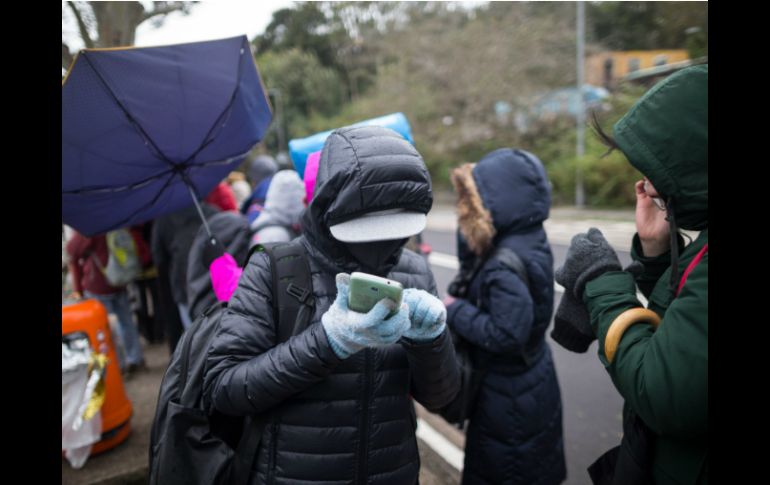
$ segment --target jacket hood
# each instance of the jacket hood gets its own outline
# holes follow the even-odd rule
[[[278,170],[278,166],[273,157],[266,155],[259,155],[250,164],[248,170],[248,179],[252,186],[255,187],[265,179],[275,174]]]
[[[451,178],[458,196],[458,224],[460,232],[472,252],[480,256],[494,246],[496,240],[505,235],[528,231],[541,225],[548,218],[551,201],[550,186],[543,166],[539,159],[532,154],[522,150],[506,148],[496,150],[486,155],[477,164],[465,164],[452,172]]]
[[[304,185],[295,170],[282,170],[274,175],[267,192],[264,207],[257,218],[252,224],[253,231],[263,226],[274,224],[286,226],[297,225],[305,208],[303,200],[305,193]]]
[[[303,231],[309,243],[324,254],[338,269],[354,270],[358,265],[343,243],[334,239],[329,230],[330,226],[353,219],[370,212],[399,208],[427,214],[432,206],[433,198],[430,176],[421,156],[411,144],[393,130],[375,126],[341,128],[331,133],[324,144],[319,163],[314,197],[303,218]],[[380,269],[384,274],[394,265],[400,255],[400,250]]]
[[[700,65],[681,70],[660,82],[644,95],[614,127],[615,141],[633,166],[648,178],[663,197],[673,202],[674,218],[679,227],[689,230],[702,230],[708,226],[708,65]]]

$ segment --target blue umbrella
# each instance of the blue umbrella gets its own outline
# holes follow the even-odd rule
[[[303,138],[290,140],[288,144],[291,158],[295,168],[301,177],[303,177],[307,158],[311,153],[321,150],[326,140],[333,130],[328,130]],[[371,119],[366,120],[356,123],[350,126],[380,126],[392,129],[400,134],[410,143],[414,144],[411,129],[408,120],[404,114],[399,112]]]
[[[88,236],[144,222],[188,206],[210,192],[226,175],[240,164],[247,154],[262,138],[273,116],[245,35],[222,40],[146,48],[90,49],[79,53],[62,85],[62,221]]]

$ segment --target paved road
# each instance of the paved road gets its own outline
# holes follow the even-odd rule
[[[593,343],[586,354],[574,354],[563,349],[547,337],[553,353],[563,401],[565,448],[568,467],[568,478],[565,484],[590,484],[586,469],[603,452],[619,443],[622,428],[621,421],[622,401],[612,384],[605,370],[596,357],[597,343]],[[436,253],[455,256],[456,252],[454,233],[448,231],[426,230],[423,236]],[[440,295],[445,296],[447,286],[456,271],[443,265],[432,264]],[[556,268],[563,263],[567,248],[566,244],[551,244]],[[631,261],[628,251],[617,251],[624,266]],[[555,309],[560,300],[562,293],[556,292]]]
[[[621,401],[604,370],[596,358],[596,344],[592,345],[587,354],[578,355],[567,352],[551,342],[562,392],[568,473],[567,484],[589,484],[586,467],[603,452],[619,442]],[[91,458],[82,470],[74,470],[62,459],[62,483],[84,485],[145,484],[147,474],[147,453],[150,426],[154,414],[159,384],[168,362],[168,352],[164,343],[145,347],[150,371],[136,376],[133,380],[126,382],[126,391],[134,406],[133,435],[122,445],[102,455]],[[629,227],[623,221],[633,220],[632,214],[610,212],[606,214],[592,211],[588,221],[584,212],[573,210],[569,213],[554,211],[559,217],[552,223],[546,224],[557,266],[562,264],[570,236],[593,225],[601,227],[619,253],[622,264],[627,264],[630,260],[624,241],[628,240]],[[445,254],[444,265],[432,264],[441,296],[456,271],[445,263],[454,261],[455,247],[454,230],[456,217],[450,207],[436,206],[431,213],[428,230],[424,233],[425,241],[431,244],[436,252]],[[429,485],[449,485],[459,483],[459,472],[441,458],[440,454],[421,438],[419,442],[423,466],[420,473],[420,482]],[[421,421],[427,423],[459,448],[463,447],[464,437],[461,432],[446,425],[441,418],[419,409]],[[561,295],[557,293],[556,305]]]

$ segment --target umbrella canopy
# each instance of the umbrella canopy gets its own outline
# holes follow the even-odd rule
[[[273,117],[246,36],[220,40],[147,48],[91,49],[80,52],[62,85],[62,221],[88,236],[147,221],[193,204],[193,195],[198,198],[205,196],[231,171],[237,167],[253,146],[261,140]]]
[[[295,168],[301,177],[303,177],[308,157],[311,153],[321,150],[326,140],[333,130],[328,130],[303,138],[290,140],[288,144],[290,156]],[[362,121],[349,126],[380,126],[392,129],[398,133],[411,143],[414,144],[411,129],[408,120],[404,114],[400,112]]]

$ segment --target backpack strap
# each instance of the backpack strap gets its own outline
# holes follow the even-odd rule
[[[220,309],[227,307],[227,302],[218,302],[211,305],[205,309],[201,317],[197,319],[183,335],[182,340],[183,345],[180,359],[181,367],[176,393],[176,401],[181,403],[182,395],[182,391],[186,388],[188,377],[190,358],[191,347],[197,329],[202,325],[204,321],[208,320],[211,314]]]
[[[514,250],[506,247],[498,247],[491,257],[496,259],[501,262],[504,266],[514,272],[523,282],[532,296],[532,290],[526,266],[522,260]],[[533,349],[524,348],[521,354],[525,364],[529,369],[539,355],[540,345]]]
[[[677,289],[674,296],[678,296],[686,281],[690,273],[701,260],[708,250],[708,243],[706,243],[689,264],[684,273],[680,281]]]
[[[531,293],[531,287],[526,266],[516,252],[509,248],[503,247],[498,247],[495,251],[492,257],[498,259],[501,263],[520,277]]]
[[[302,331],[310,319],[314,305],[310,268],[305,249],[299,241],[294,240],[289,242],[257,244],[249,252],[249,259],[254,252],[265,252],[270,258],[272,278],[273,316],[277,326],[278,343],[284,342],[294,335]]]
[[[245,417],[247,423],[244,430],[233,457],[233,463],[230,473],[230,483],[234,485],[247,485],[252,466],[262,435],[267,424],[267,416],[263,415],[255,415]]]

